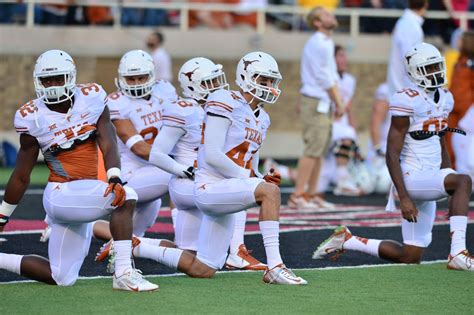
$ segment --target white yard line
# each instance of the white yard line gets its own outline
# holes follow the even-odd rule
[[[405,266],[413,266],[408,264],[372,264],[374,265],[364,264],[366,265],[350,266],[327,267],[309,268],[292,268],[292,270],[309,271],[325,271],[329,270],[350,269],[356,269],[375,268],[382,267]],[[182,273],[174,273],[172,274],[166,274],[146,275],[145,278],[164,277],[180,277],[186,275]],[[262,271],[239,270],[233,271],[218,271],[217,274],[227,273],[225,274],[241,273],[260,272]],[[110,279],[112,276],[104,276],[82,277],[82,276],[78,278],[81,280]],[[37,282],[32,280],[16,280],[18,281],[0,282],[0,285]],[[420,263],[423,265],[428,265],[440,263],[446,263],[446,260],[435,260],[431,261],[424,261]]]

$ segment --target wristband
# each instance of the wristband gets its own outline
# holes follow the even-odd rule
[[[139,134],[129,137],[125,144],[128,149],[131,150],[132,147],[137,143],[141,141],[144,141],[143,137],[140,135]]]
[[[109,181],[112,177],[116,177],[120,178],[121,174],[121,170],[120,169],[116,167],[113,167],[107,170],[107,180]]]
[[[0,207],[0,225],[3,225],[7,223],[11,215],[14,211],[17,206],[17,205],[10,204],[6,202],[3,200]]]

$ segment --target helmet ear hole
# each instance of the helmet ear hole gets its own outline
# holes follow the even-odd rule
[[[194,88],[192,86],[188,86],[188,88],[192,91],[194,91]]]
[[[243,74],[240,75],[242,80],[245,80],[245,78]]]

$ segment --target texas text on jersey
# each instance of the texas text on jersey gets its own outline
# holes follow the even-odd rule
[[[240,167],[249,171],[245,177],[249,177],[252,166],[252,159],[259,149],[265,138],[266,132],[270,124],[270,120],[268,114],[262,110],[258,118],[256,116],[239,91],[218,90],[209,96],[205,109],[208,114],[212,114],[224,117],[231,121],[231,125],[227,134],[224,150],[229,158]],[[227,178],[211,167],[206,163],[203,149],[199,149],[198,154],[198,169],[196,179],[196,183],[208,183]],[[204,145],[202,140],[200,146]]]
[[[124,119],[130,120],[138,132],[147,143],[152,144],[162,125],[163,106],[167,102],[175,101],[177,97],[175,89],[169,82],[158,80],[154,86],[149,100],[142,98],[132,98],[128,97],[119,91],[113,93],[109,95],[109,105],[111,116],[111,120]],[[119,149],[123,164],[143,164],[147,163],[135,154],[119,139],[118,143]]]

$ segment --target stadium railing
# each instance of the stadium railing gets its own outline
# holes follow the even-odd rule
[[[189,28],[189,11],[194,10],[205,11],[228,12],[238,12],[242,13],[257,12],[257,19],[256,32],[263,35],[267,29],[267,20],[269,14],[286,14],[291,16],[290,19],[293,31],[299,31],[300,20],[308,13],[308,9],[295,5],[269,5],[262,8],[250,9],[244,8],[238,5],[224,4],[207,4],[180,2],[160,3],[162,2],[152,2],[145,0],[122,1],[112,0],[75,0],[73,5],[86,6],[105,6],[113,9],[114,23],[114,28],[121,28],[121,8],[133,8],[174,10],[179,11],[179,27],[181,31],[187,31]],[[360,33],[360,18],[367,17],[376,17],[397,18],[403,14],[403,10],[359,8],[338,8],[334,12],[337,17],[344,17],[349,18],[349,32],[352,37],[357,37]],[[445,11],[428,11],[425,17],[431,19],[448,19],[455,18],[460,20],[460,27],[467,30],[469,21],[474,19],[474,12],[457,12],[452,16]],[[34,24],[35,5],[42,4],[55,4],[62,5],[66,4],[66,0],[24,0],[21,2],[27,5],[27,11],[25,27],[39,26]],[[0,4],[5,3],[18,3],[18,0],[0,0]]]

